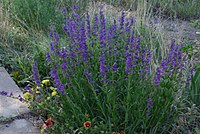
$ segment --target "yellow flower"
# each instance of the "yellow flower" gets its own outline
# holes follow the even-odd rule
[[[57,88],[51,87],[50,86],[50,90],[55,91],[56,89]]]
[[[52,93],[52,96],[56,96],[57,94],[56,90],[55,92],[54,90]]]
[[[50,97],[47,97],[47,100],[50,100]]]
[[[41,91],[36,91],[36,94],[39,94],[40,92]]]
[[[42,102],[37,104],[40,106],[43,106],[45,104]]]
[[[47,85],[49,82],[48,78],[47,80],[43,80],[42,83],[43,84]]]
[[[41,88],[37,86],[35,89],[38,90]]]
[[[32,94],[31,94],[28,92],[27,92],[23,94],[23,98],[25,98],[25,100],[28,100],[33,98]]]

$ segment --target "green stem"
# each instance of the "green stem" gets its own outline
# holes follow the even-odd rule
[[[125,120],[125,129],[126,127],[127,122],[128,124],[128,120],[129,116],[128,117],[129,109],[129,103],[131,99],[130,94],[130,89],[131,83],[130,76],[129,74],[128,81],[128,85],[127,94],[126,103],[126,107]]]

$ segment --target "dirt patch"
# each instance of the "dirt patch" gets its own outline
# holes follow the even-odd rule
[[[191,21],[186,21],[180,20],[176,19],[178,20],[163,20],[162,25],[163,23],[163,29],[164,33],[168,36],[169,39],[175,39],[179,41],[186,41],[184,42],[193,44],[194,52],[200,52],[200,36],[196,34],[198,33],[196,32],[200,32],[200,29],[197,29],[191,26]],[[200,57],[199,53],[198,53],[194,55],[192,61],[194,63],[196,63],[200,61]]]

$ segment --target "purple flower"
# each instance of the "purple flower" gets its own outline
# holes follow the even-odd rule
[[[13,93],[11,92],[9,96],[9,97],[13,97]]]
[[[155,23],[158,24],[159,22],[159,18],[156,17],[155,19]]]
[[[173,55],[175,47],[175,40],[172,40],[171,43],[170,51],[168,57],[169,62],[173,57]]]
[[[89,62],[88,61],[88,47],[86,43],[86,39],[85,30],[84,23],[82,23],[81,28],[81,35],[80,48],[79,48],[82,54],[82,57],[85,63]]]
[[[133,67],[131,54],[128,52],[128,49],[126,52],[126,63],[125,72],[128,74],[132,73],[131,72],[131,68]]]
[[[168,64],[167,60],[163,60],[161,63],[160,67],[161,69],[161,76],[164,76],[165,69],[166,71],[168,68]]]
[[[97,93],[99,92],[99,89],[95,89],[94,92]]]
[[[66,19],[66,14],[67,10],[65,6],[62,11],[63,13],[63,18]]]
[[[100,45],[103,49],[106,44],[106,21],[103,10],[101,7],[100,14]]]
[[[131,19],[131,22],[130,26],[134,26],[134,25],[136,21],[136,17],[134,15]]]
[[[63,48],[58,52],[60,53],[58,53],[61,58],[64,59],[68,56],[68,51],[64,48]]]
[[[23,88],[27,91],[31,90],[29,86],[28,85]]]
[[[73,6],[73,11],[74,11],[73,15],[76,21],[76,23],[78,23],[80,18],[78,13],[77,12],[78,7],[77,6],[75,3]]]
[[[178,54],[178,69],[180,69],[182,65],[182,51],[179,51]]]
[[[50,42],[50,49],[51,53],[52,53],[56,52],[54,50],[54,42]]]
[[[47,51],[46,56],[47,62],[50,63],[51,61],[50,53],[48,52]]]
[[[113,46],[111,45],[116,43],[115,39],[116,37],[116,24],[115,24],[111,26],[110,27],[110,28],[108,32],[108,38],[107,36],[108,40],[108,45],[109,51],[109,55],[112,55],[112,48],[116,46],[112,45],[114,46],[112,47]]]
[[[147,107],[147,111],[148,109],[147,115],[150,116],[150,109],[154,108],[153,107],[153,102],[151,98],[147,98],[149,99],[146,99]]]
[[[125,17],[125,11],[122,11],[121,17],[120,20],[120,29],[123,30],[124,29]]]
[[[150,26],[153,27],[154,26],[153,21],[150,21]]]
[[[20,96],[22,95],[19,95],[18,98],[21,102],[25,99]]]
[[[37,86],[40,87],[41,86],[41,82],[39,76],[37,65],[37,62],[35,61],[32,67],[33,77],[35,81]]]
[[[101,81],[106,82],[106,74],[107,68],[105,64],[105,60],[103,56],[99,58],[100,64],[100,74],[103,78],[103,80]]]
[[[156,74],[154,78],[154,83],[156,86],[160,85],[161,79],[161,71],[160,67],[157,67],[156,72]]]
[[[136,38],[134,34],[134,33],[133,31],[131,38],[131,50],[134,50],[135,48],[135,46],[136,42],[135,44]]]
[[[178,55],[179,47],[180,46],[176,45],[174,50],[173,55],[171,67],[171,70],[175,69],[177,63],[177,59]]]
[[[88,80],[91,84],[95,82],[91,80],[93,79],[91,78],[92,74],[93,73],[90,73],[86,71],[85,74]]]
[[[68,69],[66,62],[65,60],[61,65],[62,70],[65,71]]]
[[[64,94],[64,90],[65,88],[64,84],[62,84],[58,75],[57,69],[51,69],[50,73],[53,79],[54,79],[54,84],[53,82],[54,85],[57,89],[57,91],[62,93],[63,94]]]
[[[63,10],[63,14],[66,15],[66,7],[64,7]]]
[[[186,87],[187,89],[190,85],[190,81],[192,80],[192,77],[195,71],[195,67],[193,67],[190,71],[189,75],[187,76]]]
[[[144,76],[146,72],[146,80],[148,80],[148,74],[150,74],[150,64],[152,55],[150,50],[143,50],[142,57],[142,61],[141,65],[143,68],[141,70],[141,75]]]
[[[129,21],[127,21],[126,26],[125,28],[127,33],[130,33],[131,29],[130,26],[131,26]]]
[[[98,15],[96,13],[95,15],[93,27],[93,35],[97,37],[98,35],[98,28],[99,22]]]
[[[53,39],[53,36],[54,26],[50,26],[50,38]]]
[[[135,60],[133,61],[136,62],[140,59],[140,52],[139,54],[140,50],[140,38],[139,36],[136,44],[132,43],[132,48],[134,44],[134,52],[135,50],[134,56]]]
[[[78,8],[76,4],[73,5],[73,10],[76,11],[77,11]]]
[[[8,92],[7,91],[0,91],[0,95],[6,95],[4,96],[8,95]]]
[[[59,53],[59,45],[58,47],[59,41],[59,36],[57,32],[54,32],[55,42],[56,43],[54,47],[55,47],[56,52]]]
[[[118,71],[117,64],[115,61],[112,67],[113,71],[116,72]]]
[[[90,37],[90,32],[91,34],[90,27],[90,17],[88,13],[87,14],[86,18],[87,30],[87,35],[89,39]]]

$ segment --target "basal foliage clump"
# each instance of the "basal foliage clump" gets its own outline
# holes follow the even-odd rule
[[[163,58],[159,57],[155,57],[156,50],[151,50],[148,44],[145,40],[145,33],[138,33],[135,29],[135,22],[138,20],[134,17],[126,18],[125,11],[119,20],[114,20],[113,24],[108,25],[102,6],[98,15],[97,13],[92,21],[88,13],[83,20],[77,13],[77,8],[74,4],[72,17],[65,20],[63,26],[68,42],[65,44],[59,44],[59,36],[52,25],[50,29],[50,50],[47,54],[47,60],[50,67],[50,80],[41,81],[37,68],[37,61],[33,66],[33,74],[36,85],[31,90],[28,86],[25,91],[32,95],[30,101],[28,94],[24,101],[30,102],[32,108],[43,110],[46,114],[54,123],[50,125],[49,129],[54,133],[71,133],[78,132],[94,134],[103,133],[117,133],[117,132],[130,134],[135,133],[167,133],[175,122],[178,112],[177,110],[182,100],[182,94],[187,84],[182,84],[187,82],[187,56],[180,50],[183,44],[179,45],[172,39],[171,48]],[[64,9],[64,16],[66,13],[66,9]],[[45,125],[46,130],[49,125]]]

